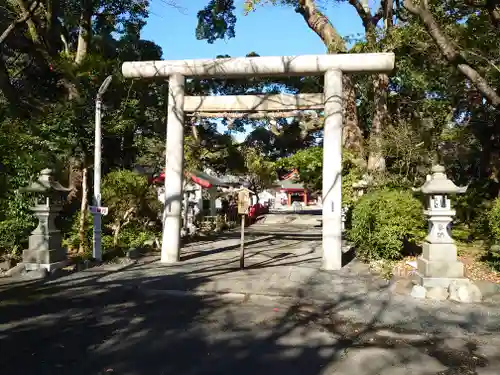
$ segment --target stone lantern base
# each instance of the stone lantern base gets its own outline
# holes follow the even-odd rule
[[[446,288],[454,281],[465,281],[464,264],[457,259],[457,247],[452,243],[433,243],[425,242],[423,245],[423,251],[422,256],[417,259],[417,283],[425,287],[441,287]]]
[[[42,250],[28,250],[23,250],[23,259],[22,263],[24,264],[26,270],[30,271],[42,269],[46,269],[48,272],[52,272],[53,270],[62,268],[68,265],[69,261],[67,258],[67,253],[66,249]]]

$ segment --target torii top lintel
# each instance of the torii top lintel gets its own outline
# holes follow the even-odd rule
[[[389,72],[394,69],[395,59],[394,53],[362,53],[358,54],[332,54],[316,55],[282,56],[245,57],[233,58],[181,60],[142,61],[126,62],[122,64],[122,73],[125,78],[160,78],[178,74],[188,77],[201,77],[205,78],[218,77],[265,76],[299,76],[318,75],[333,69],[348,73],[376,73]]]

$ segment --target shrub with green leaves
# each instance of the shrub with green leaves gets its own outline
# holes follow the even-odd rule
[[[22,251],[27,248],[29,235],[36,226],[37,222],[31,211],[32,202],[29,196],[21,194],[18,192],[12,192],[4,202],[1,213],[0,211],[0,256],[7,255],[19,257]]]
[[[158,221],[158,213],[160,212],[161,206],[157,198],[156,192],[153,187],[148,184],[147,178],[132,171],[124,170],[117,170],[109,173],[103,178],[102,194],[103,204],[109,207],[109,215],[105,217],[104,223],[107,230],[110,230],[113,234],[113,247],[120,247],[120,243],[127,243],[127,246],[136,246],[120,237],[120,233],[126,228],[131,227],[136,229],[135,233],[146,232],[150,232],[150,224]]]
[[[393,260],[401,258],[404,254],[404,250],[419,243],[425,237],[425,221],[423,215],[422,203],[408,191],[385,189],[373,191],[363,196],[354,207],[352,215],[352,227],[348,232],[350,240],[355,244],[358,257],[363,260],[380,259],[388,259]]]
[[[487,216],[488,218],[488,223],[490,231],[491,238],[496,244],[500,244],[500,198],[496,198]]]
[[[28,238],[31,232],[35,227],[35,221],[33,218],[25,216],[26,217],[12,218],[0,222],[0,255],[3,254],[19,257],[24,248],[27,248]]]
[[[64,237],[63,244],[69,252],[77,251],[80,247],[80,238],[79,233],[81,213],[78,212],[73,215],[71,227],[68,232],[64,233]],[[85,243],[83,244],[83,248],[85,253],[92,253],[93,229],[93,218],[90,212],[86,212],[85,217]]]
[[[496,270],[500,271],[500,197],[494,200],[491,208],[487,215],[489,229],[490,231],[490,239],[493,244],[483,258],[483,260],[490,266]]]

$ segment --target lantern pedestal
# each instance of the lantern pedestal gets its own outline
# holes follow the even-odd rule
[[[429,210],[425,210],[424,213],[428,218],[430,230],[423,245],[423,252],[421,257],[417,261],[418,278],[419,284],[425,287],[448,287],[452,281],[464,280],[464,264],[457,259],[457,249],[451,236],[448,228],[449,228],[456,211],[449,208],[449,200],[444,198],[444,207],[440,204],[431,206]]]
[[[437,244],[423,243],[423,255],[417,259],[417,283],[422,286],[427,287],[441,287],[446,288],[454,281],[461,281],[465,280],[464,273],[464,264],[457,260],[456,252],[457,252],[456,246],[452,244]]]
[[[52,250],[45,253],[38,251],[33,252],[30,250],[23,250],[23,264],[26,271],[34,271],[42,269],[45,269],[49,272],[66,267],[70,264],[69,260],[65,259],[54,263],[54,259],[59,258],[66,257],[66,252],[62,253],[62,252],[56,250]],[[26,257],[32,262],[26,262],[24,259]]]
[[[69,263],[66,249],[62,248],[62,241],[61,234],[55,224],[55,220],[61,211],[61,203],[69,190],[61,186],[58,182],[54,180],[50,169],[46,169],[41,172],[39,179],[30,186],[21,190],[38,194],[36,205],[31,209],[38,220],[38,226],[29,237],[29,248],[23,251],[22,263],[26,271],[31,271],[45,269],[50,272],[56,269],[63,268]]]
[[[23,251],[23,260],[26,270],[37,270],[44,267],[49,272],[55,269],[63,267],[67,265],[67,253],[66,249],[62,248],[62,240],[60,231],[56,227],[54,221],[61,209],[58,207],[52,207],[45,205],[38,205],[32,208],[32,209],[39,222],[38,227],[33,231],[29,237],[29,248]]]

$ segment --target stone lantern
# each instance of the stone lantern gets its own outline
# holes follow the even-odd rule
[[[29,237],[29,248],[23,251],[23,263],[27,271],[43,268],[50,272],[55,269],[63,267],[67,264],[67,250],[62,248],[61,232],[56,228],[55,220],[62,209],[62,203],[71,189],[65,188],[58,182],[53,179],[53,172],[49,169],[45,169],[41,171],[39,178],[28,187],[22,189],[20,191],[36,193],[36,202],[32,210],[39,222],[37,228],[33,231]]]
[[[356,194],[355,199],[358,199],[365,194],[367,189],[371,186],[373,185],[373,178],[368,175],[363,175],[361,179],[358,181],[352,184],[352,186]]]
[[[454,281],[460,281],[464,280],[464,264],[457,259],[457,249],[451,236],[450,227],[456,212],[451,207],[450,194],[466,193],[467,187],[458,187],[452,181],[448,179],[445,173],[445,168],[440,165],[432,167],[432,175],[428,176],[426,181],[423,186],[415,191],[419,191],[426,195],[427,207],[424,212],[429,222],[429,227],[428,234],[423,244],[423,252],[417,261],[417,282],[424,287],[439,287],[446,288]]]

